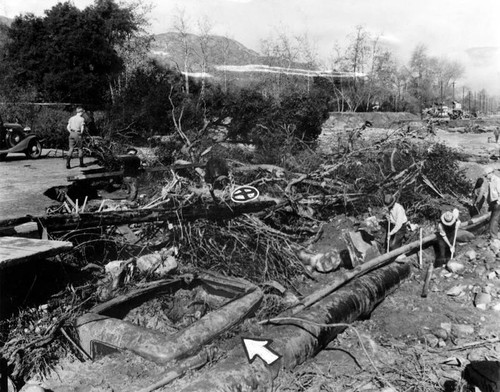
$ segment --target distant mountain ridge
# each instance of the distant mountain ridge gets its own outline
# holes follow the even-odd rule
[[[185,47],[188,47],[188,53],[190,72],[201,72],[204,57],[209,66],[222,65],[237,65],[260,64],[263,62],[262,56],[257,52],[247,48],[237,41],[229,38],[215,35],[208,36],[204,44],[201,36],[193,34],[186,34],[184,38],[180,33],[173,32],[165,33],[154,35],[154,40],[151,46],[151,54],[162,63],[179,67],[183,67],[185,55]]]
[[[184,71],[185,48],[187,47],[188,65],[188,72],[196,74],[204,71],[210,73],[220,71],[224,68],[231,72],[280,72],[276,66],[271,70],[263,67],[271,67],[275,65],[270,57],[265,57],[235,40],[224,36],[210,35],[203,37],[193,34],[182,35],[176,32],[168,32],[154,35],[150,50],[150,56],[160,63],[177,69],[182,72]],[[8,27],[14,20],[0,15],[0,51],[6,43]],[[285,71],[291,71],[298,68],[298,73],[304,76],[307,67],[303,64],[295,63]],[[256,66],[262,67],[254,67],[237,69],[238,66]],[[204,59],[207,66],[203,67]]]

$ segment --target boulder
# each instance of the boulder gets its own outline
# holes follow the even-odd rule
[[[482,293],[477,293],[475,297],[474,302],[475,307],[479,309],[486,310],[486,309],[488,305],[491,301],[491,295],[487,293],[481,292]]]
[[[470,250],[466,252],[465,255],[468,259],[470,261],[474,261],[476,259],[477,255],[477,254],[474,250]]]
[[[451,329],[451,333],[457,337],[465,337],[474,333],[474,326],[466,324],[452,324]]]
[[[450,272],[457,273],[457,274],[460,273],[464,271],[465,267],[462,263],[459,262],[454,260],[449,260],[446,266],[446,267]]]

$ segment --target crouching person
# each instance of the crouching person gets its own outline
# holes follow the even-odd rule
[[[404,207],[400,204],[396,202],[395,196],[391,195],[385,195],[384,200],[384,204],[388,211],[388,215],[385,229],[389,228],[388,234],[386,233],[386,241],[387,239],[386,248],[390,251],[400,247],[402,245],[407,233],[407,227],[408,221]]]
[[[455,248],[457,236],[461,222],[459,219],[459,211],[456,208],[452,211],[448,211],[442,214],[437,228],[437,245],[435,266],[438,267],[445,265],[455,253]]]

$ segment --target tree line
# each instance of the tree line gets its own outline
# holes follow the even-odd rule
[[[449,96],[451,87],[463,76],[464,68],[459,63],[430,56],[424,45],[415,47],[408,65],[400,65],[391,51],[360,26],[348,37],[344,46],[337,45],[329,61],[329,69],[360,75],[346,80],[325,76],[313,76],[312,71],[321,66],[313,42],[305,35],[292,37],[282,31],[261,41],[264,64],[287,70],[296,67],[311,71],[310,78],[281,72],[257,75],[241,83],[224,72],[220,78],[191,78],[194,63],[200,64],[203,72],[212,72],[215,59],[228,61],[229,38],[221,41],[227,43],[216,48],[211,44],[212,28],[208,19],[199,20],[194,30],[183,12],[173,15],[172,26],[183,54],[182,60],[175,68],[162,65],[148,55],[153,37],[147,33],[149,9],[140,2],[118,3],[113,0],[96,0],[93,4],[81,10],[69,1],[59,3],[40,16],[29,14],[17,16],[9,28],[1,27],[0,33],[7,38],[0,52],[0,93],[4,102],[55,102],[70,103],[63,110],[73,109],[77,103],[104,113],[99,119],[99,130],[107,135],[144,140],[155,134],[177,134],[181,139],[198,140],[208,131],[224,125],[229,139],[240,141],[252,141],[263,149],[270,146],[270,138],[283,147],[292,139],[301,141],[291,148],[314,142],[329,111],[366,111],[375,110],[421,112],[422,108]],[[38,117],[37,129],[45,127],[54,143],[64,144],[63,120],[65,116],[59,112]],[[34,121],[36,110],[11,107],[4,117],[17,116]],[[194,47],[190,38],[194,32],[200,38]],[[58,142],[53,135],[55,126],[62,135]]]

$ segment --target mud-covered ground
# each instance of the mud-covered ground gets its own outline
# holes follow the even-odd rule
[[[417,255],[406,261],[412,264],[412,276],[374,310],[369,319],[358,321],[348,328],[315,357],[294,369],[280,374],[274,383],[273,390],[280,391],[462,391],[461,372],[466,364],[473,360],[500,360],[500,243],[490,243],[483,232],[477,232],[474,241],[457,245],[455,261],[463,266],[463,271],[453,273],[443,268],[436,268],[428,297],[421,297],[426,267],[434,258],[433,249],[425,249],[422,269]],[[93,363],[67,358],[44,384],[54,391],[139,391],[164,376],[162,368],[130,354],[121,354],[119,358],[107,357]],[[436,139],[465,153],[481,157],[483,162],[463,162],[462,166],[470,178],[475,180],[488,164],[500,169],[500,163],[489,158],[498,154],[499,146],[491,142],[492,133],[467,134],[452,130],[446,131],[438,129]],[[334,224],[324,227],[324,232],[317,245],[318,249],[332,246],[336,239]],[[184,378],[159,391],[178,390],[189,382],[190,373]],[[224,338],[226,347],[234,343],[235,333],[228,333]],[[431,234],[433,227],[424,227],[424,235]],[[479,297],[487,303],[478,307]],[[322,280],[328,280],[328,276],[321,276]]]

